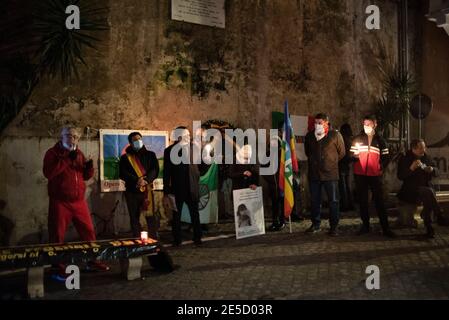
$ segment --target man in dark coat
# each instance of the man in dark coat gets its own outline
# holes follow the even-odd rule
[[[340,127],[340,132],[344,139],[346,155],[339,163],[339,181],[340,203],[340,208],[342,212],[350,211],[354,209],[353,204],[351,188],[350,183],[350,167],[352,164],[352,159],[350,155],[350,148],[351,150],[353,136],[351,127],[347,122]]]
[[[267,229],[268,231],[273,232],[282,230],[285,226],[284,203],[284,197],[280,194],[279,187],[279,172],[280,168],[281,144],[282,130],[283,122],[278,125],[279,129],[278,136],[271,138],[267,149],[271,149],[271,145],[277,145],[277,159],[278,165],[275,173],[271,175],[262,175],[263,179],[266,181],[268,189],[268,195],[271,200],[272,219],[272,223]],[[267,164],[265,165],[261,165],[261,167],[267,167],[271,164]]]
[[[120,177],[125,183],[126,189],[125,196],[130,217],[130,221],[132,232],[134,237],[140,237],[140,233],[142,229],[140,223],[140,216],[143,211],[145,215],[148,227],[149,236],[154,239],[158,239],[158,232],[159,222],[154,209],[154,201],[152,193],[152,184],[159,174],[159,166],[158,161],[154,152],[147,150],[142,141],[142,135],[138,132],[133,132],[127,137],[130,145],[126,150],[126,154],[121,156],[119,167]],[[135,168],[140,166],[141,169]]]
[[[438,175],[438,170],[433,162],[427,155],[425,142],[421,139],[411,141],[411,149],[399,160],[398,169],[398,178],[404,182],[398,194],[398,198],[405,202],[416,204],[423,204],[422,216],[427,230],[427,237],[434,238],[434,231],[431,225],[432,221],[431,215],[432,211],[436,215],[438,224],[443,225],[448,225],[448,224],[437,201],[434,189],[432,187],[431,180]]]
[[[172,225],[173,245],[178,246],[182,244],[181,221],[182,208],[184,203],[188,206],[193,228],[193,240],[196,245],[201,245],[202,232],[199,215],[199,185],[200,173],[197,165],[193,158],[193,145],[190,140],[190,134],[186,127],[177,127],[179,139],[175,143],[164,150],[164,201],[167,207],[173,207],[174,202]],[[176,164],[175,159],[180,159],[184,160]],[[174,198],[174,201],[170,200]]]
[[[233,190],[245,189],[247,188],[256,189],[259,184],[259,167],[255,164],[251,164],[250,161],[252,150],[250,145],[245,145],[236,153],[236,164],[232,165],[229,172],[229,176],[231,177],[232,181]]]
[[[339,221],[339,206],[338,183],[339,178],[338,163],[345,155],[345,147],[343,138],[339,132],[330,128],[329,121],[329,117],[325,114],[321,113],[315,116],[315,130],[308,133],[305,139],[305,152],[308,158],[308,174],[312,203],[312,226],[306,231],[309,233],[315,233],[320,231],[321,217],[321,190],[323,186],[328,196],[330,215],[330,225],[329,236],[338,236],[337,228]]]

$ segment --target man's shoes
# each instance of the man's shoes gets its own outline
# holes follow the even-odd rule
[[[435,235],[435,234],[434,230],[432,226],[428,226],[427,228],[426,237],[430,239],[433,239]]]
[[[107,265],[99,261],[89,261],[87,264],[86,269],[89,271],[94,271],[103,272],[111,270],[109,269],[111,268]]]
[[[50,272],[51,273],[50,278],[58,282],[65,282],[67,278],[70,275],[65,273],[66,267],[66,265],[64,264],[54,264],[56,265],[52,265]]]
[[[389,229],[383,231],[383,236],[390,238],[395,238],[397,237],[395,233]]]
[[[328,235],[332,237],[336,237],[340,235],[339,234],[337,228],[331,228],[328,233]]]
[[[369,234],[370,232],[370,228],[365,226],[362,226],[358,232],[357,233],[358,236],[365,235],[365,234]]]
[[[65,282],[68,276],[68,274],[56,273],[54,273],[50,275],[50,278],[55,281],[60,282]]]
[[[285,228],[285,223],[280,224],[276,225],[274,232],[275,231],[280,231]]]
[[[312,226],[309,227],[306,231],[306,233],[313,234],[319,233],[321,231],[320,227],[316,227],[312,225]]]

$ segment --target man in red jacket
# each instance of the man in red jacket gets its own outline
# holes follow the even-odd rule
[[[357,193],[359,198],[360,212],[360,216],[363,224],[358,234],[362,235],[370,232],[370,219],[368,201],[369,193],[370,188],[384,236],[392,238],[396,236],[390,229],[388,219],[387,212],[384,205],[382,175],[383,177],[383,169],[387,166],[389,159],[389,151],[385,141],[375,130],[377,126],[377,119],[373,116],[369,115],[364,117],[363,122],[363,131],[353,139],[352,146],[350,150],[350,154],[354,162],[354,175]]]
[[[96,237],[89,209],[85,197],[85,193],[86,187],[84,182],[92,178],[94,172],[92,159],[86,160],[84,154],[78,149],[78,143],[80,136],[78,132],[75,128],[67,127],[62,129],[61,136],[61,140],[46,152],[44,160],[43,172],[48,181],[49,208],[48,225],[49,239],[50,243],[63,243],[66,230],[69,224],[73,223],[80,236],[82,241],[95,241]],[[88,264],[88,268],[103,271],[109,270],[109,267],[99,262],[95,261]],[[58,264],[58,269],[59,276],[63,278],[65,274],[65,266]]]

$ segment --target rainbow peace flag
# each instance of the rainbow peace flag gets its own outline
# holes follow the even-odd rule
[[[283,135],[281,143],[281,153],[279,175],[279,187],[281,195],[284,197],[284,215],[286,218],[290,217],[294,205],[293,182],[293,172],[298,173],[298,165],[295,148],[294,134],[288,111],[288,103],[286,100],[284,107],[284,116]]]

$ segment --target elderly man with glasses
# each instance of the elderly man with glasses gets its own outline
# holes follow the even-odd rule
[[[66,127],[61,130],[60,140],[51,148],[46,153],[44,159],[43,172],[48,181],[49,208],[48,221],[48,225],[49,239],[50,243],[63,243],[65,235],[68,226],[72,221],[82,241],[95,241],[96,237],[89,209],[85,197],[86,186],[84,181],[91,179],[94,173],[93,164],[92,159],[87,160],[79,148],[78,144],[80,135],[76,128],[70,127]],[[110,268],[102,263],[97,261],[93,261],[88,264],[88,268],[99,271],[106,271]],[[58,265],[56,276],[64,280],[66,276],[64,265]]]

